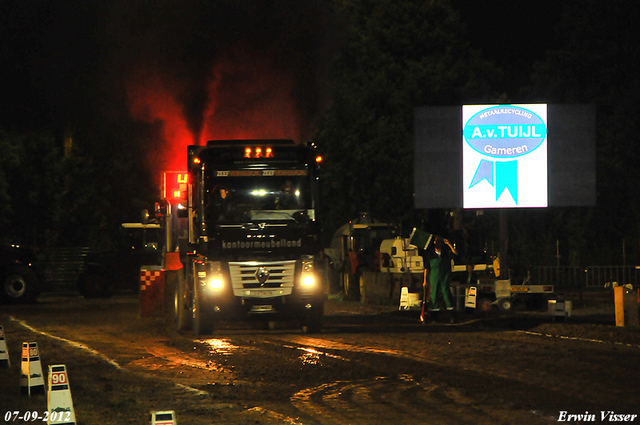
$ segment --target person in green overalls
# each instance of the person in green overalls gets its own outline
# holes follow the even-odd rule
[[[456,319],[455,309],[450,288],[449,279],[451,268],[451,261],[452,255],[457,255],[457,252],[449,240],[438,236],[434,236],[433,241],[427,249],[426,255],[430,271],[429,275],[430,285],[430,299],[429,308],[431,319],[440,312],[440,304],[443,303],[449,315],[449,319],[450,323],[454,323]]]

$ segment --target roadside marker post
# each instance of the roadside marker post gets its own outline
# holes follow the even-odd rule
[[[9,355],[7,346],[4,334],[3,326],[0,324],[0,369],[6,369],[11,367]]]
[[[65,365],[50,365],[48,377],[48,425],[54,424],[75,425],[76,421],[68,377]]]
[[[44,395],[45,391],[45,387],[38,347],[36,342],[23,342],[22,354],[21,375],[20,386],[21,384],[21,394],[30,396],[40,394]]]

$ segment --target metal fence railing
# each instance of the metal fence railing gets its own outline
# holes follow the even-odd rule
[[[638,283],[639,279],[640,268],[636,266],[591,266],[586,268],[586,275],[585,288],[592,288],[605,287],[606,284],[610,284],[615,281],[619,284],[631,284],[635,287]]]
[[[555,289],[590,289],[605,288],[607,284],[614,282],[621,284],[631,284],[635,286],[640,282],[640,266],[589,266],[585,268],[566,266],[557,267],[551,266],[537,266],[532,269],[531,279],[539,284],[550,285],[554,285]]]
[[[579,267],[563,266],[559,267],[547,266],[537,266],[533,268],[531,276],[532,281],[538,284],[547,285],[554,285],[555,290],[562,289],[577,288],[581,288],[585,287],[585,270]]]

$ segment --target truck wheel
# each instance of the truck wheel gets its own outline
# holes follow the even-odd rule
[[[186,298],[186,287],[184,273],[178,271],[177,281],[174,287],[174,313],[173,311],[175,329],[179,331],[189,330],[191,324],[190,319],[190,312]]]
[[[324,304],[320,304],[319,306],[315,306],[307,313],[303,319],[302,324],[302,331],[306,334],[310,334],[321,333],[322,329],[323,320],[324,314]]]
[[[194,305],[195,305],[193,318],[194,316],[193,330],[196,337],[203,335],[209,335],[213,333],[214,327],[214,317],[212,312],[209,306],[202,302],[202,296],[198,295],[195,300]]]
[[[2,281],[2,297],[11,303],[27,303],[34,302],[37,298],[40,292],[38,280],[34,272],[26,266],[17,266],[9,269],[4,275]]]
[[[83,274],[78,278],[77,289],[85,298],[103,298],[109,296],[111,293],[111,288],[109,280],[105,275],[89,273],[87,274]]]

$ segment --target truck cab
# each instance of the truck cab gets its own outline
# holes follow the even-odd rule
[[[320,239],[318,173],[319,168],[314,146],[297,144],[287,140],[231,140],[208,142],[206,146],[188,146],[189,174],[187,212],[189,219],[189,236],[185,254],[184,282],[176,286],[176,322],[179,329],[191,321],[196,334],[211,333],[219,320],[227,318],[290,318],[300,320],[305,330],[316,333],[321,328],[325,296],[320,270],[323,270]]]

